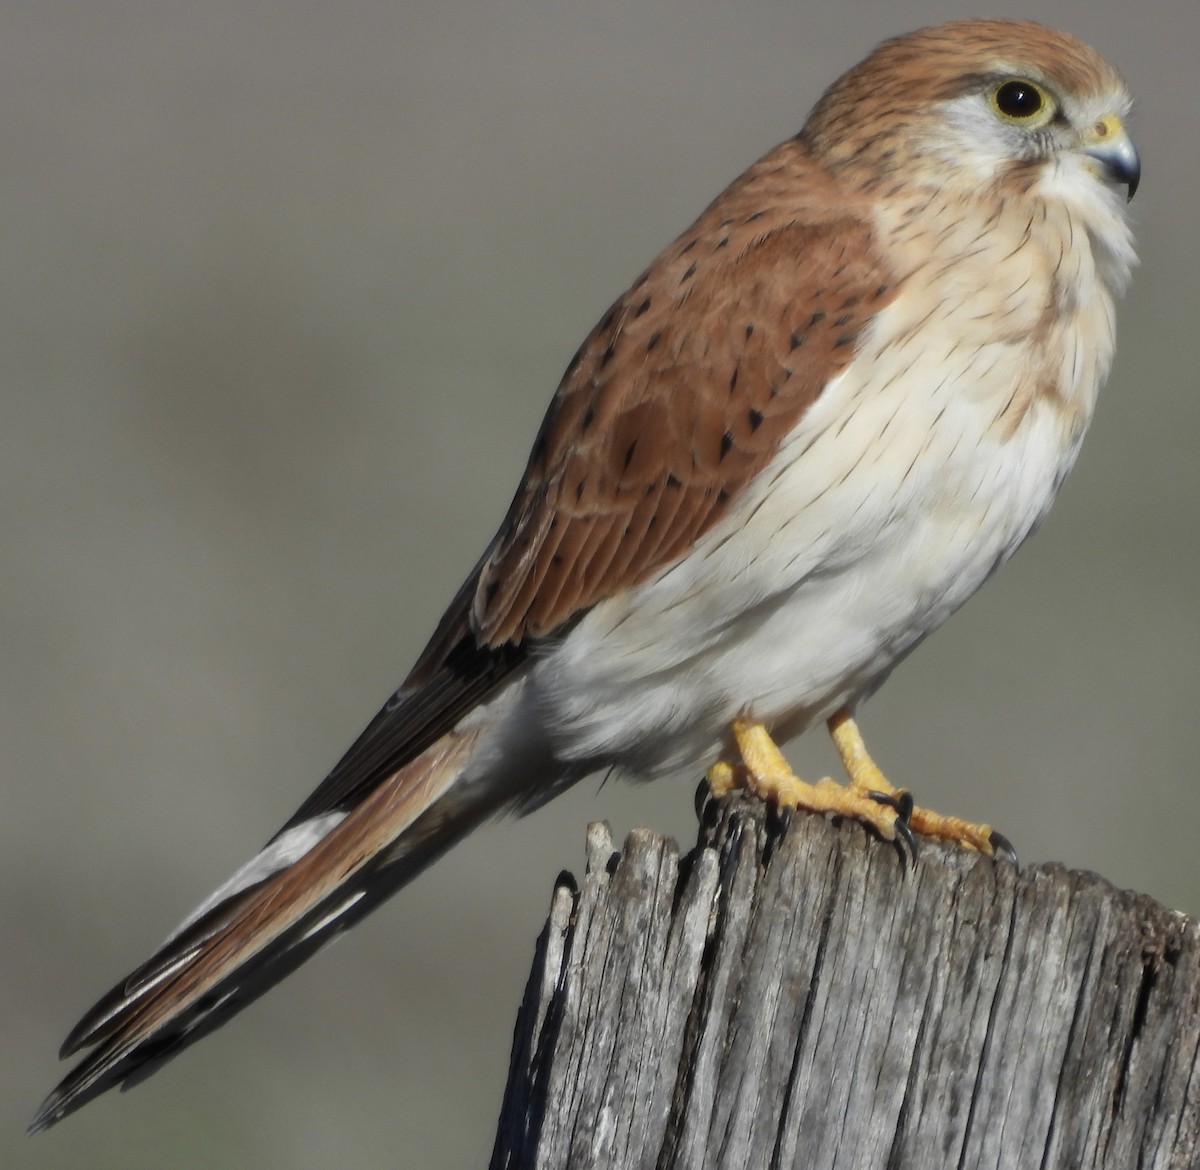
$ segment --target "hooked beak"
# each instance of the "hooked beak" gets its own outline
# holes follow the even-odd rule
[[[1084,137],[1084,154],[1099,163],[1106,178],[1126,186],[1128,199],[1132,200],[1140,181],[1141,168],[1139,155],[1120,118],[1115,114],[1108,114],[1098,120]]]

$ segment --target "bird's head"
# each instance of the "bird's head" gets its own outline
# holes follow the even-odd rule
[[[1072,189],[1133,196],[1140,174],[1139,158],[1124,125],[1131,99],[1116,69],[1087,45],[1063,32],[1027,21],[966,20],[943,24],[889,40],[830,87],[814,109],[802,133],[814,153],[845,178],[878,195],[901,183],[976,190],[1016,185],[1025,191],[1043,183],[1068,194]]]

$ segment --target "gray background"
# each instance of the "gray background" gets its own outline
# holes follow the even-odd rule
[[[0,623],[0,776],[0,1163],[7,1167],[465,1167],[486,1161],[523,979],[556,871],[580,866],[586,821],[608,817],[619,835],[638,822],[691,839],[693,775],[645,788],[588,783],[533,818],[479,833],[367,924],[130,1096],[108,1095],[51,1133],[27,1142],[20,1129],[59,1073],[53,1052],[76,1016],[275,829],[394,687],[502,514],[557,376],[586,330],[650,257],[747,163],[796,129],[823,86],[886,35],[957,14],[996,12],[996,2],[489,3],[448,0],[331,3],[12,2],[0,10],[0,411]],[[1200,912],[1195,801],[1200,665],[1197,319],[1200,4],[1043,0],[1006,7],[1068,27],[1119,62],[1140,100],[1133,127],[1146,167],[1135,209],[1143,265],[1122,311],[1120,355],[1080,465],[1043,533],[865,709],[864,731],[884,767],[928,803],[1002,826],[1028,861],[1061,860]],[[814,734],[794,754],[810,773],[830,767],[829,748]]]

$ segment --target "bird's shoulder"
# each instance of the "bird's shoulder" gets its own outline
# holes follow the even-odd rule
[[[570,362],[543,422],[509,513],[459,603],[468,609],[460,616],[488,646],[548,636],[604,597],[641,582],[679,558],[729,507],[837,374],[853,359],[857,341],[873,317],[895,294],[894,277],[876,238],[869,205],[859,193],[845,191],[798,137],[782,144],[741,175],[656,259],[602,317]]]

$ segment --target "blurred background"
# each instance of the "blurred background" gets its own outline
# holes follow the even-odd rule
[[[693,841],[693,774],[647,788],[588,782],[537,815],[479,833],[376,916],[235,1021],[128,1096],[107,1095],[50,1133],[27,1141],[21,1129],[60,1073],[53,1054],[73,1021],[282,822],[394,688],[502,515],[557,377],[588,328],[649,259],[749,162],[796,129],[823,87],[886,35],[964,13],[1033,16],[1070,29],[1117,61],[1140,100],[1132,128],[1145,162],[1134,210],[1143,262],[1122,312],[1119,357],[1081,461],[1042,534],[863,710],[864,733],[885,769],[927,803],[1000,826],[1030,863],[1056,859],[1200,913],[1200,854],[1195,843],[1200,674],[1200,377],[1197,366],[1200,7],[1194,1],[870,2],[714,3],[265,2],[6,3],[0,16],[0,542],[0,1038],[0,1163],[7,1167],[468,1167],[486,1164],[504,1082],[512,1025],[556,872],[581,867],[586,822],[607,817],[619,837],[638,823]],[[812,774],[833,764],[822,735],[809,736],[793,755]]]

